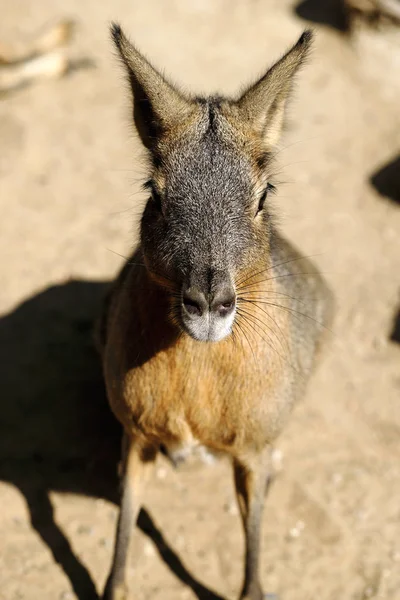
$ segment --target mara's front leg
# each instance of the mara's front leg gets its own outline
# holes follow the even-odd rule
[[[235,459],[234,468],[236,491],[244,529],[245,539],[245,561],[244,580],[240,600],[263,600],[263,594],[259,576],[260,537],[263,506],[266,487],[268,482],[270,450],[266,448],[263,452],[241,460]]]
[[[128,600],[128,589],[126,579],[126,569],[132,535],[141,506],[143,489],[155,460],[157,449],[151,446],[147,446],[124,434],[122,456],[122,492],[112,566],[103,595],[103,600]]]

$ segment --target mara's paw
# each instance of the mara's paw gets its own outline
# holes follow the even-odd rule
[[[240,597],[240,600],[280,600],[278,595],[273,593],[263,593],[261,587],[257,585],[251,590],[247,592]]]
[[[241,595],[240,600],[265,600],[265,596],[262,591],[262,590],[259,586],[255,586],[255,587],[244,594]]]
[[[129,596],[128,590],[125,584],[116,585],[112,585],[112,583],[107,583],[104,593],[101,600],[131,600]]]

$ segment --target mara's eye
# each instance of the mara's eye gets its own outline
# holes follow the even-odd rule
[[[154,204],[154,205],[158,211],[162,212],[162,208],[161,197],[159,193],[153,188],[151,192],[151,197]]]
[[[263,209],[265,201],[269,193],[275,191],[275,187],[272,184],[268,183],[263,193],[260,198],[256,215],[258,215]]]
[[[150,179],[144,183],[143,188],[145,191],[149,191],[151,195],[151,200],[153,204],[154,207],[160,212],[162,212],[162,206],[161,197],[156,188],[154,182]]]

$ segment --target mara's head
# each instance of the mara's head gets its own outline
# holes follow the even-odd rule
[[[112,25],[112,35],[127,71],[133,94],[133,116],[138,133],[151,158],[151,171],[146,187],[150,194],[141,220],[141,244],[145,265],[150,276],[170,292],[173,317],[180,327],[196,340],[218,341],[230,334],[235,319],[238,283],[251,273],[268,265],[271,230],[268,194],[273,188],[270,181],[272,157],[281,132],[286,101],[291,89],[294,76],[306,57],[311,43],[312,33],[305,31],[296,44],[253,85],[236,100],[221,97],[191,98],[176,89],[147,61],[129,41],[117,25]]]

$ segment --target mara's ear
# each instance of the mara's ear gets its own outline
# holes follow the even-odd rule
[[[313,35],[311,30],[306,30],[301,36],[295,45],[253,85],[245,91],[236,104],[239,111],[239,119],[246,122],[260,135],[265,145],[273,147],[279,140],[282,129],[285,105],[292,87],[294,76],[303,63],[310,49]]]
[[[147,148],[153,150],[157,141],[163,133],[182,121],[192,111],[191,102],[187,99],[165,80],[163,76],[152,66],[127,38],[118,24],[112,23],[111,28],[111,34],[123,62],[126,68],[133,95],[133,112],[135,124],[142,141]]]

